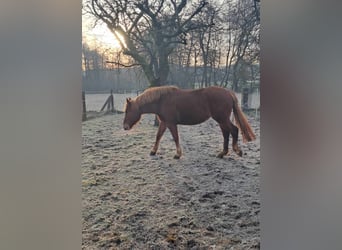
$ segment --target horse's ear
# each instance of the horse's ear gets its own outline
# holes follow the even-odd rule
[[[129,96],[127,99],[126,97],[126,102],[129,103],[131,102],[131,98]]]

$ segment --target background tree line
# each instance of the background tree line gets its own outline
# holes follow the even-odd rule
[[[260,2],[256,0],[194,1],[159,0],[151,2],[147,0],[136,1],[84,0],[84,14],[94,16],[96,21],[104,22],[122,46],[120,51],[95,47],[90,48],[87,44],[83,42],[82,53],[84,86],[87,90],[91,86],[110,86],[110,88],[143,89],[149,86],[157,86],[167,84],[177,85],[184,88],[206,87],[212,85],[224,86],[238,91],[246,87],[253,89],[259,84],[259,63],[260,49],[259,45],[260,33]]]

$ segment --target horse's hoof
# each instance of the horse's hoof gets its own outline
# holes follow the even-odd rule
[[[180,159],[180,156],[179,155],[175,155],[174,158],[175,159]]]
[[[238,152],[238,154],[241,158],[243,154],[243,152],[241,150]]]
[[[229,153],[227,152],[229,151],[224,151],[220,152],[217,156],[217,158],[222,158]]]
[[[150,156],[152,156],[156,155],[156,152],[152,151],[150,152]]]
[[[217,158],[223,158],[224,154],[222,153],[221,153],[217,155]]]

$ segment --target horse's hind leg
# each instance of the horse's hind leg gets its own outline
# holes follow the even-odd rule
[[[229,121],[231,128],[231,132],[233,140],[232,143],[233,150],[240,156],[242,156],[242,151],[239,147],[237,143],[238,141],[238,135],[239,129]]]
[[[168,127],[171,133],[176,145],[177,152],[175,156],[174,157],[175,159],[179,159],[181,157],[182,153],[182,152],[179,142],[179,138],[178,134],[177,125],[173,124],[171,125],[168,126]]]
[[[158,149],[160,141],[166,129],[166,125],[165,122],[161,121],[160,121],[157,134],[156,136],[156,140],[154,145],[150,153],[150,155],[155,155]]]
[[[223,158],[224,155],[228,154],[228,150],[229,136],[230,132],[229,127],[225,124],[219,124],[222,132],[223,138],[224,136],[223,151],[216,156],[219,158]]]

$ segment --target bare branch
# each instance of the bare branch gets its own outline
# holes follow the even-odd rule
[[[117,62],[111,61],[104,61],[109,64],[113,64],[124,67],[128,68],[130,67],[141,66],[141,64],[136,63],[128,65]]]
[[[144,13],[140,12],[134,21],[133,20],[131,26],[128,30],[127,33],[131,33],[134,28],[137,28],[137,24],[139,20],[140,20],[143,15],[143,14]]]

